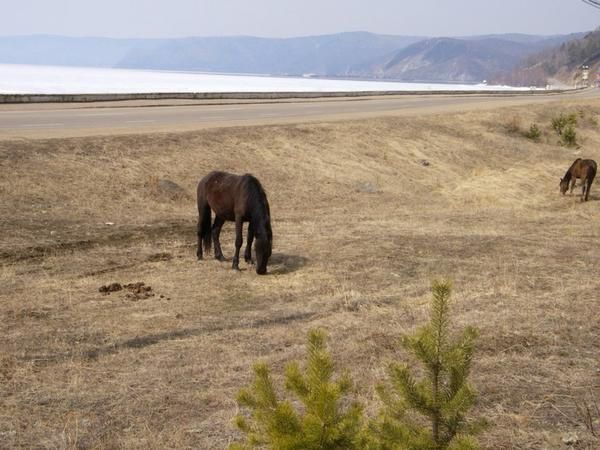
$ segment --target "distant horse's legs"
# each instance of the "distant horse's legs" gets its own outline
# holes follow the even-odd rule
[[[198,242],[197,247],[197,257],[198,261],[203,259],[202,240],[202,233],[201,235],[202,226],[201,221],[201,217],[198,222],[197,229]]]
[[[216,215],[214,223],[212,227],[212,236],[214,243],[214,254],[216,259],[220,261],[224,261],[225,259],[223,255],[221,247],[219,238],[220,234],[224,221],[221,217],[217,216]]]
[[[240,251],[243,241],[242,230],[243,222],[241,216],[236,216],[235,224],[236,232],[235,249],[235,253],[233,258],[232,269],[239,270],[239,255]]]
[[[252,222],[250,222],[248,227],[247,244],[245,252],[245,259],[246,263],[250,264],[254,264],[254,261],[252,260],[251,251],[253,241],[254,237],[254,232],[252,224]]]

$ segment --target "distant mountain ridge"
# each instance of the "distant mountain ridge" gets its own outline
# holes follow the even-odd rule
[[[553,47],[572,38],[570,36],[558,37],[544,37],[521,35],[509,35],[503,36],[492,36],[457,38],[437,38],[424,40],[408,46],[371,65],[356,67],[352,74],[359,76],[373,75],[379,78],[391,78],[405,80],[478,82],[489,79],[499,73],[510,71],[525,57],[546,48]]]
[[[285,75],[300,75],[308,73],[321,76],[333,75],[340,76],[348,73],[352,65],[378,57],[421,40],[421,37],[405,36],[390,36],[361,32],[307,37],[280,39],[244,37],[193,38],[170,40],[151,49],[134,49],[118,63],[116,67],[223,72],[250,73]]]
[[[302,76],[379,78],[413,81],[477,82],[491,77],[494,73],[511,71],[522,58],[569,40],[574,36],[542,36],[515,34],[446,38],[382,35],[365,32],[351,32],[327,35],[280,39],[249,37],[199,37],[168,39],[136,39],[76,38],[57,36],[30,36],[0,37],[0,63],[59,65],[234,73]]]
[[[353,32],[330,35],[281,39],[246,37],[199,37],[168,39],[136,39],[80,38],[41,35],[0,37],[0,63],[86,66],[149,69],[289,75],[302,75],[308,73],[319,75],[343,75],[353,65],[379,57],[423,39],[422,37],[381,35],[364,32]]]
[[[142,39],[124,39],[76,37],[70,37],[47,35],[33,35],[31,36],[16,36],[0,37],[0,63],[46,65],[61,65],[91,67],[114,67],[134,49],[151,48],[160,44],[164,40]]]

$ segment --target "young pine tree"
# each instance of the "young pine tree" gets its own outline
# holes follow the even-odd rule
[[[371,425],[370,448],[385,450],[408,449],[412,450],[473,449],[479,448],[473,436],[482,426],[482,422],[470,423],[465,416],[476,400],[475,390],[467,383],[477,332],[468,326],[457,339],[452,339],[449,330],[449,300],[451,289],[449,282],[433,282],[433,299],[429,323],[412,335],[403,337],[402,345],[419,362],[423,365],[422,376],[414,375],[407,364],[392,363],[388,370],[391,386],[381,386],[377,389],[384,404],[381,416]]]
[[[346,398],[352,388],[352,382],[346,374],[335,381],[333,379],[334,365],[325,345],[326,335],[322,330],[313,330],[309,333],[308,346],[308,361],[303,371],[296,361],[287,366],[285,387],[287,391],[293,393],[302,404],[301,412],[297,411],[289,400],[278,400],[268,368],[265,364],[256,364],[254,368],[255,377],[252,384],[238,393],[238,405],[251,410],[251,418],[239,414],[235,420],[236,426],[247,436],[244,443],[234,444],[229,448],[238,450],[245,449],[264,448],[280,450],[311,450],[346,449],[350,450],[359,448],[359,434],[363,425],[362,406],[356,402],[348,402]]]

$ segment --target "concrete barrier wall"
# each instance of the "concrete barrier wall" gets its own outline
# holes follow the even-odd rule
[[[530,90],[528,91],[369,91],[347,92],[283,92],[219,93],[149,93],[127,94],[0,94],[0,104],[17,103],[49,103],[82,102],[123,101],[130,100],[155,100],[178,99],[203,100],[265,100],[288,99],[303,99],[349,97],[404,95],[498,95],[506,96],[544,94],[565,92],[560,90]]]

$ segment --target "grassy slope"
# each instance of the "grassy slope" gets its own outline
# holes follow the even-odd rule
[[[351,369],[370,415],[378,408],[373,383],[383,377],[386,360],[403,357],[395,338],[421,323],[427,315],[429,281],[436,276],[449,276],[455,283],[454,308],[457,325],[476,324],[481,331],[473,378],[482,398],[476,410],[493,424],[481,440],[487,448],[557,448],[566,432],[577,431],[583,448],[600,445],[586,430],[575,406],[598,391],[599,329],[597,291],[600,284],[593,270],[600,264],[598,184],[592,188],[591,202],[580,204],[577,197],[558,196],[558,179],[577,154],[600,160],[600,133],[594,122],[600,111],[597,103],[506,109],[490,112],[301,125],[237,128],[189,133],[0,143],[0,229],[0,441],[11,447],[172,447],[221,448],[237,435],[230,422],[236,411],[234,393],[251,378],[250,364],[260,357],[277,368],[302,355],[307,330],[318,325],[327,328],[337,360]],[[275,244],[270,276],[258,277],[251,269],[234,274],[227,263],[195,262],[195,184],[202,175],[215,168],[256,174],[267,189],[274,219]],[[577,151],[558,146],[549,126],[552,114],[582,109],[585,117],[578,129],[582,148]],[[132,302],[122,291],[103,297],[97,287],[112,282],[145,281],[157,296]],[[535,120],[546,134],[539,144],[505,131],[514,116],[525,128]],[[176,180],[191,195],[172,201],[156,190],[157,178]],[[232,225],[227,225],[221,238],[225,254],[232,255]]]

